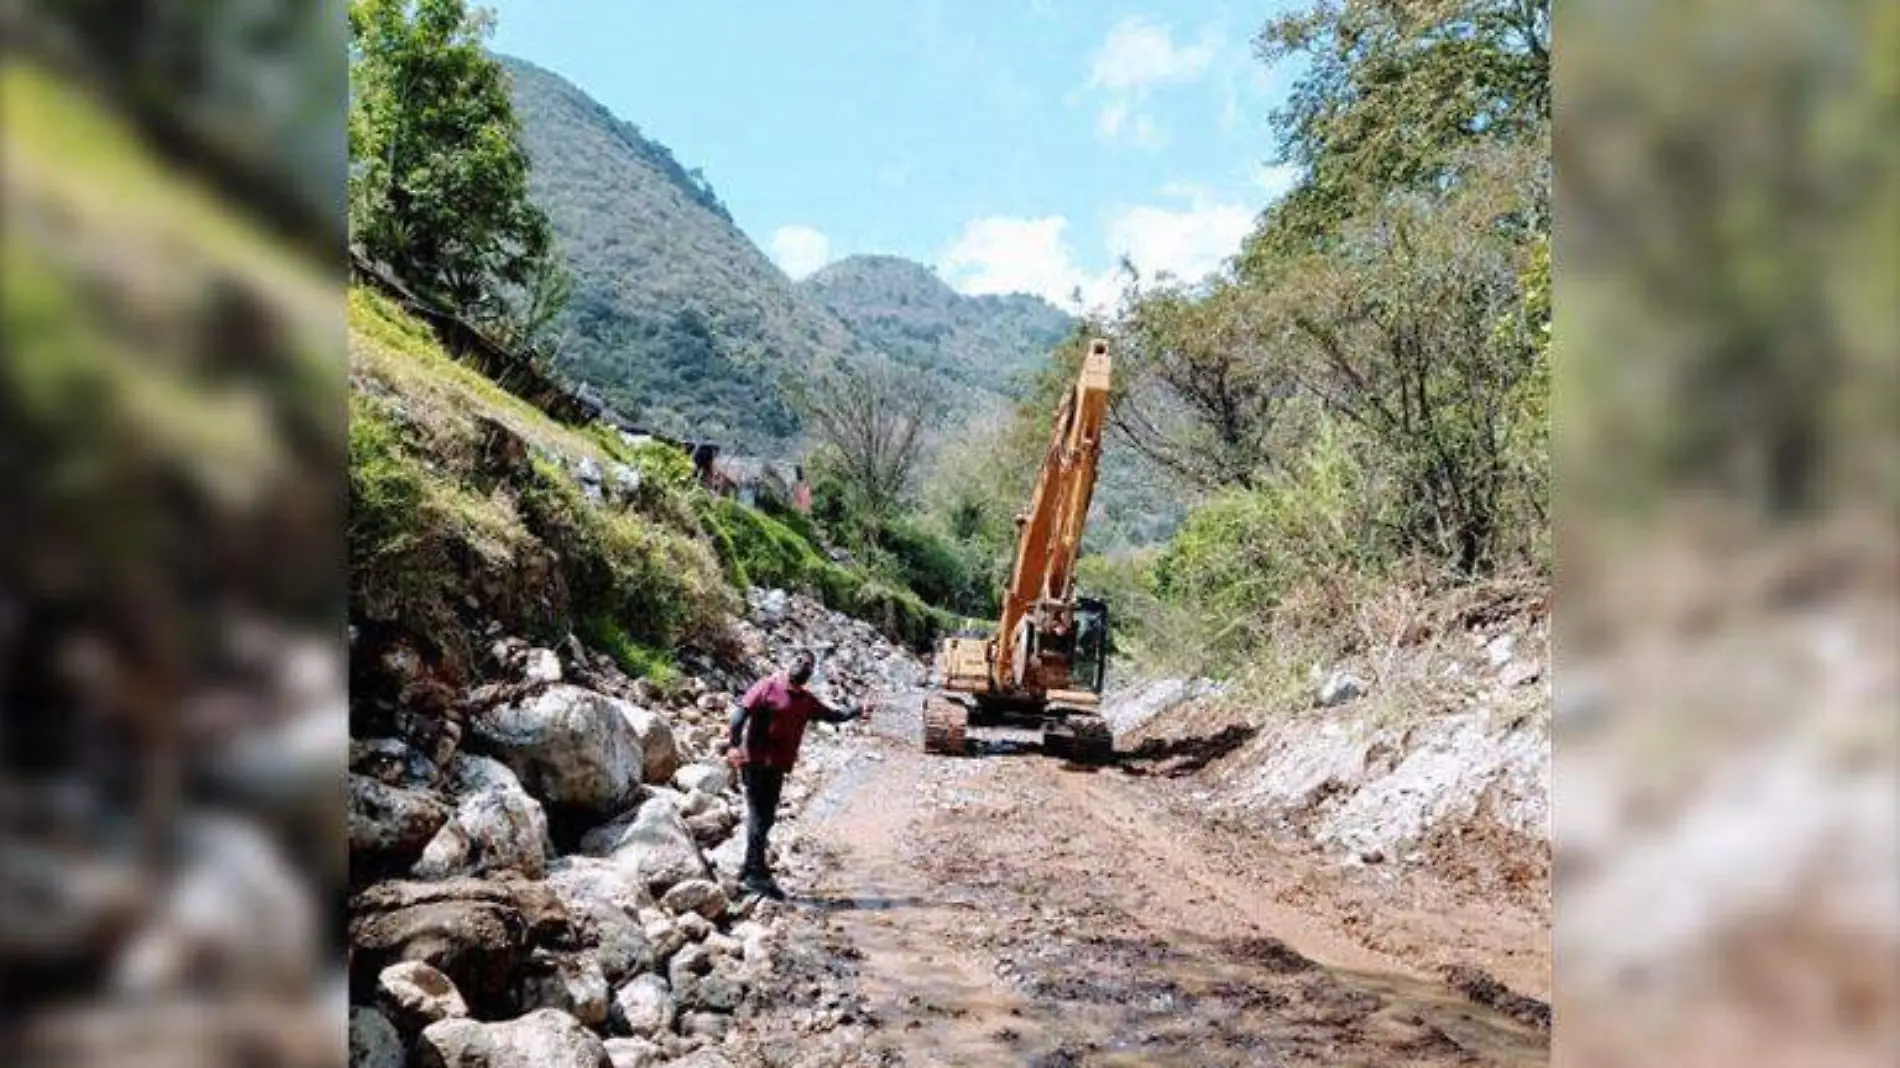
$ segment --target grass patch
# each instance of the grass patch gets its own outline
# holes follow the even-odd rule
[[[486,591],[493,608],[513,608],[514,623],[541,635],[550,631],[560,605],[542,599],[508,594],[544,571],[528,533],[506,497],[482,496],[425,463],[415,451],[412,437],[385,404],[356,394],[351,399],[348,538],[352,612],[375,621],[393,623],[435,645],[445,655],[465,665],[472,656],[461,597],[468,590]],[[545,612],[523,610],[540,603]]]
[[[672,696],[681,690],[685,679],[670,651],[644,644],[634,639],[621,624],[610,618],[592,617],[582,620],[576,631],[587,644],[611,657],[622,670],[632,677],[646,679],[658,686],[665,695]]]
[[[528,527],[559,557],[572,613],[576,618],[614,621],[634,642],[669,649],[684,643],[712,643],[724,632],[724,618],[739,610],[738,600],[719,578],[718,566],[707,549],[681,532],[668,530],[633,515],[593,506],[565,475],[542,460],[533,463],[534,475],[520,493],[520,508]]]
[[[738,609],[738,599],[721,579],[711,552],[688,533],[590,503],[565,473],[547,461],[535,460],[525,478],[481,493],[446,469],[429,464],[416,428],[401,423],[388,403],[357,395],[352,401],[350,545],[353,607],[363,615],[433,639],[444,652],[466,663],[471,653],[464,632],[474,623],[463,597],[475,596],[482,611],[540,641],[558,641],[576,621],[588,621],[589,641],[612,641],[600,647],[646,677],[665,679],[672,649],[687,644],[712,645],[723,637],[727,617]]]
[[[366,288],[354,287],[348,295],[351,373],[359,388],[399,395],[418,423],[432,431],[440,459],[461,467],[473,466],[472,448],[478,437],[474,418],[479,414],[498,421],[538,450],[578,459],[584,456],[603,466],[622,459],[608,443],[611,434],[566,426],[444,351],[427,325],[406,314],[395,302]]]
[[[956,629],[959,619],[955,615],[929,605],[908,588],[878,578],[862,570],[842,566],[825,557],[790,524],[764,512],[728,499],[702,496],[696,504],[729,581],[741,588],[748,585],[781,588],[810,595],[834,610],[864,619],[894,638],[919,649],[929,646],[938,635]]]
[[[784,523],[760,511],[728,499],[706,495],[699,498],[699,514],[709,528],[720,532],[715,541],[729,555],[723,559],[728,575],[737,583],[819,594],[823,587],[822,574],[837,567],[824,557],[806,540]]]

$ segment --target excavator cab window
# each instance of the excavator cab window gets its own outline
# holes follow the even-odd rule
[[[1083,598],[1077,601],[1074,614],[1075,624],[1075,643],[1070,665],[1071,681],[1099,694],[1104,686],[1108,620],[1106,604],[1099,600]]]

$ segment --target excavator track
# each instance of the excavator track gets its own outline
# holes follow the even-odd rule
[[[1044,750],[1047,754],[1080,763],[1097,764],[1112,763],[1115,752],[1112,731],[1102,716],[1085,713],[1070,713],[1059,726],[1044,731]]]
[[[967,754],[967,732],[968,710],[957,702],[939,697],[932,697],[925,700],[923,708],[924,751],[931,754],[961,756]]]
[[[1113,761],[1115,752],[1113,734],[1106,720],[1098,715],[1071,716],[1071,724],[1075,732],[1077,760],[1089,763],[1109,763]]]

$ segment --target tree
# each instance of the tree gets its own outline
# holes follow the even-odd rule
[[[1900,516],[1900,468],[1891,413],[1900,383],[1895,265],[1900,263],[1900,174],[1891,133],[1900,83],[1900,5],[1872,0],[1820,5],[1730,5],[1698,0],[1567,19],[1564,33],[1566,122],[1589,136],[1560,138],[1564,229],[1556,253],[1565,277],[1559,452],[1592,460],[1565,464],[1565,496],[1572,514],[1651,509],[1693,495],[1761,511],[1758,517],[1804,521],[1833,507],[1870,505]],[[1717,25],[1723,47],[1709,47]]]
[[[1270,223],[1251,242],[1247,262],[1258,260],[1258,246],[1300,247],[1327,240],[1340,222],[1373,207],[1389,192],[1441,188],[1459,173],[1469,150],[1491,144],[1542,138],[1550,123],[1550,0],[1316,0],[1310,8],[1275,18],[1256,36],[1256,52],[1269,64],[1297,56],[1308,62],[1286,105],[1273,115],[1282,161],[1303,167],[1305,178],[1270,214]]]
[[[1526,498],[1529,478],[1522,461],[1523,426],[1546,352],[1547,303],[1523,290],[1535,282],[1538,235],[1512,226],[1539,185],[1522,153],[1500,151],[1446,195],[1404,197],[1343,229],[1335,247],[1300,260],[1279,295],[1284,355],[1303,388],[1376,442],[1405,505],[1398,534],[1405,548],[1429,550],[1467,574],[1492,569],[1506,543],[1511,507],[1527,506],[1531,526],[1541,519],[1541,499]]]
[[[527,284],[518,291],[509,293],[508,310],[501,315],[496,325],[497,340],[507,347],[527,354],[542,364],[552,364],[559,354],[559,339],[553,335],[554,322],[567,305],[572,292],[573,275],[559,258],[551,254],[543,256],[533,263]]]
[[[1274,352],[1260,315],[1254,289],[1224,282],[1199,299],[1173,288],[1148,293],[1130,303],[1118,330],[1117,370],[1120,383],[1109,421],[1117,435],[1157,465],[1204,491],[1249,486],[1272,464],[1283,417],[1296,410],[1296,385]]]
[[[808,382],[789,382],[787,391],[817,449],[819,465],[830,468],[851,505],[875,526],[889,519],[913,489],[930,430],[946,409],[941,393],[915,372],[884,361],[860,363],[837,363]]]
[[[492,27],[492,16],[459,0],[351,0],[351,75],[349,214],[353,241],[422,293],[478,320],[503,321],[516,314],[510,294],[557,293],[548,283],[553,240],[547,219],[528,199],[529,161],[522,147],[505,71],[481,46]],[[552,316],[544,308],[529,310],[527,322],[544,324]]]
[[[1243,251],[1228,311],[1209,298],[1195,307],[1228,327],[1226,336],[1201,353],[1185,347],[1175,363],[1222,388],[1202,393],[1231,405],[1235,383],[1268,382],[1267,400],[1290,380],[1302,399],[1278,408],[1280,422],[1317,404],[1328,417],[1347,420],[1366,444],[1365,469],[1392,487],[1398,549],[1431,552],[1465,572],[1487,570],[1545,519],[1549,310],[1534,258],[1550,232],[1550,6],[1548,0],[1314,0],[1307,9],[1273,19],[1255,41],[1268,64],[1298,55],[1308,61],[1287,105],[1273,116],[1283,160],[1303,167],[1301,184],[1265,213]],[[1195,458],[1247,443],[1222,430],[1221,406],[1183,405],[1197,434],[1175,438],[1209,443]],[[1295,426],[1284,445],[1261,439],[1266,448],[1297,446],[1306,428]],[[1272,456],[1260,456],[1255,471],[1274,466]]]

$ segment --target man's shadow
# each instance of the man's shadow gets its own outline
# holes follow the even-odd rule
[[[790,893],[786,903],[806,910],[827,913],[859,912],[878,913],[918,908],[959,907],[955,904],[912,895],[890,896],[878,895],[816,894]]]

